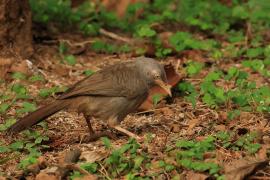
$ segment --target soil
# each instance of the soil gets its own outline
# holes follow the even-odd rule
[[[162,101],[155,110],[147,112],[130,114],[120,125],[142,137],[147,137],[150,133],[154,139],[147,145],[149,156],[154,157],[153,161],[162,158],[165,148],[174,144],[176,140],[185,139],[201,140],[208,135],[212,135],[219,131],[229,130],[240,133],[254,131],[258,132],[263,135],[256,140],[263,145],[261,150],[257,155],[257,159],[263,159],[267,157],[266,148],[268,150],[270,141],[268,119],[264,114],[245,112],[232,121],[228,120],[226,109],[222,108],[216,109],[211,109],[198,100],[195,108],[181,96],[177,93],[174,93],[174,97],[168,101]],[[45,100],[37,96],[40,89],[56,86],[68,86],[84,78],[83,71],[88,69],[97,70],[106,66],[112,64],[132,58],[131,54],[110,55],[102,54],[97,54],[88,50],[81,54],[76,56],[77,64],[73,66],[68,65],[62,61],[58,51],[58,45],[48,45],[44,43],[34,44],[35,51],[33,56],[29,59],[30,63],[27,70],[28,76],[35,74],[41,74],[45,77],[45,82],[23,82],[27,86],[31,97],[35,97],[39,107],[54,97]],[[77,142],[81,137],[88,134],[87,130],[87,126],[82,116],[74,112],[66,112],[62,111],[47,119],[48,125],[48,130],[38,127],[33,127],[51,138],[47,144],[50,148],[42,152],[42,155],[46,160],[48,164],[53,164],[58,163],[64,153],[71,149],[78,148],[84,153],[94,153],[99,154],[99,158],[103,158],[108,155],[101,140],[89,143],[83,143]],[[244,152],[240,151],[236,153],[220,147],[216,150],[218,155],[217,164],[226,165],[231,161],[247,157],[248,155]],[[0,170],[11,176],[18,176],[20,172],[16,167],[21,157],[11,158],[7,163],[0,165]],[[198,84],[211,68],[204,68],[200,74],[194,77],[184,79],[194,84]],[[112,146],[118,147],[126,143],[129,138],[116,132],[117,139],[112,140]],[[4,133],[0,133],[0,139],[6,139],[6,144],[23,138],[20,134],[13,137],[7,137]],[[0,87],[3,91],[9,87],[17,81],[9,78],[9,74],[6,74],[6,81]],[[106,124],[94,120],[93,126],[95,130],[100,131],[107,129]],[[15,109],[11,108],[6,115],[0,117],[0,123],[4,123],[7,116],[11,117],[15,115]],[[201,174],[185,169],[181,172],[187,178]],[[220,67],[227,69],[236,63],[232,61],[221,62]],[[254,74],[250,78],[256,78],[257,82],[262,84],[267,83],[266,80]],[[218,84],[229,88],[231,85],[219,80]],[[270,168],[266,168],[257,173],[269,173]],[[174,57],[165,58],[161,63],[167,63],[169,59],[177,59]],[[188,60],[184,55],[181,59],[181,64]],[[30,174],[28,178],[33,179],[34,175]],[[0,154],[0,159],[6,156],[4,154]],[[197,52],[193,54],[198,58]],[[181,65],[177,71],[181,71]],[[188,53],[189,59],[192,54]],[[19,63],[25,63],[24,60]],[[27,71],[22,69],[18,69],[22,71]]]

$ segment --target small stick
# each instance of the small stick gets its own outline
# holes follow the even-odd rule
[[[100,34],[104,35],[116,40],[122,41],[129,44],[133,44],[133,41],[130,39],[123,37],[120,36],[114,33],[108,31],[102,28],[99,30]]]

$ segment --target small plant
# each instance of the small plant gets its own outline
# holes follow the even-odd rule
[[[204,140],[197,142],[193,141],[181,140],[176,143],[176,147],[180,149],[177,153],[177,163],[186,168],[191,169],[202,172],[205,171],[209,171],[210,174],[216,174],[219,172],[220,168],[217,164],[210,162],[202,162],[204,153],[215,150],[214,141],[216,139],[210,136]]]
[[[187,64],[186,69],[187,74],[191,76],[198,74],[203,69],[204,65],[203,63],[193,61],[189,61]]]
[[[233,141],[233,136],[234,138],[235,134],[226,132],[220,132],[216,134],[217,142],[222,144],[223,147],[227,149],[231,149],[235,151],[244,150],[248,151],[248,153],[253,154],[257,152],[260,149],[261,145],[257,143],[252,142],[256,139],[257,135],[255,132],[251,132],[239,137],[238,139],[234,140]]]

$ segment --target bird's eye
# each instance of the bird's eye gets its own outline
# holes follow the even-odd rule
[[[157,74],[155,75],[154,76],[155,79],[159,79],[161,77]]]

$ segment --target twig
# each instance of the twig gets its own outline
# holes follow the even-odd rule
[[[266,177],[256,176],[250,176],[250,179],[259,180],[270,180],[270,177]]]
[[[105,176],[108,180],[111,180],[111,178],[109,177],[107,172],[104,166],[100,163],[97,163],[101,166],[101,170],[98,171]],[[104,169],[105,172],[103,172]]]
[[[114,33],[108,31],[102,28],[99,30],[100,34],[104,35],[116,40],[122,41],[129,44],[133,44],[134,42],[130,39],[123,37],[120,36]]]
[[[250,22],[247,22],[246,25],[247,26],[246,29],[247,27],[246,31],[245,42],[246,48],[248,48],[249,40],[251,39],[252,35],[252,28]]]
[[[70,46],[78,46],[83,47],[87,44],[90,44],[96,42],[94,40],[90,40],[79,42],[71,42],[70,40],[64,39],[60,39],[57,41],[66,43]]]
[[[148,110],[135,113],[135,115],[143,114],[146,113],[153,112],[161,110],[165,108],[166,108],[168,107],[164,107],[160,108],[152,109]]]

